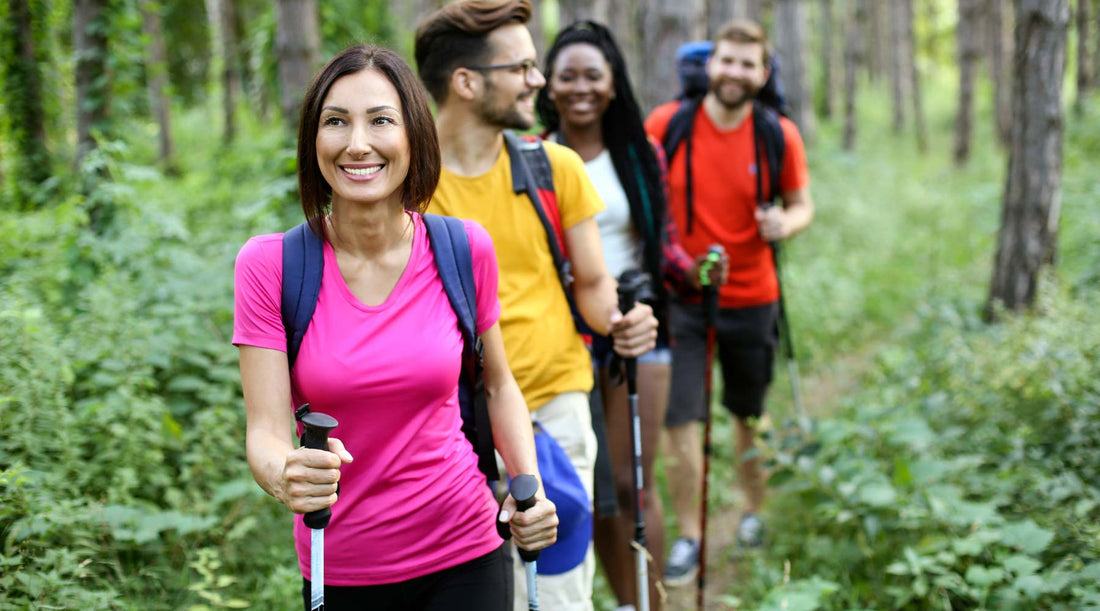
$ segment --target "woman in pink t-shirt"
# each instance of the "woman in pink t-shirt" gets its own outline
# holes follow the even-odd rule
[[[433,122],[423,90],[408,66],[392,50],[356,45],[331,60],[313,80],[302,106],[298,159],[301,201],[312,232],[324,238],[324,269],[316,308],[292,369],[288,369],[285,332],[281,317],[282,233],[252,237],[239,252],[235,271],[236,303],[233,343],[238,346],[247,420],[247,454],[255,479],[266,491],[298,515],[331,507],[325,550],[325,608],[361,608],[367,600],[371,609],[509,609],[512,602],[511,566],[495,527],[497,508],[471,446],[463,434],[457,394],[463,341],[455,314],[444,291],[419,210],[428,202],[440,176],[440,156]],[[497,269],[493,246],[484,228],[466,221],[477,291],[477,330],[484,344],[484,380],[495,445],[511,475],[538,472],[528,411],[507,364],[498,322]],[[507,498],[501,515],[519,546],[536,551],[555,542],[557,513],[540,488],[533,508],[517,514],[514,499]],[[293,407],[306,402],[340,421],[327,451],[295,448]],[[304,581],[303,596],[309,609],[310,533],[296,516],[295,539]]]

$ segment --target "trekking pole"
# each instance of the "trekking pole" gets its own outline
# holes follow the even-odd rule
[[[306,526],[311,529],[310,559],[310,578],[311,588],[310,607],[311,611],[324,610],[324,529],[331,519],[331,508],[326,508],[305,514],[303,519]],[[310,412],[307,403],[297,410],[304,428],[301,445],[307,448],[328,451],[328,433],[338,425],[337,420],[323,413]]]
[[[516,500],[517,512],[522,512],[535,505],[535,495],[539,486],[538,480],[534,475],[522,474],[513,478],[509,485],[509,493]],[[517,551],[525,564],[526,579],[529,611],[539,611],[538,593],[536,580],[537,574],[537,559],[540,551],[531,551],[517,547]],[[509,540],[511,536],[509,524],[497,520],[498,533],[503,539]]]
[[[795,356],[789,321],[785,306],[785,292],[783,288],[783,277],[781,272],[780,255],[780,244],[777,240],[769,243],[772,251],[779,291],[778,308],[778,323],[781,346],[782,351],[786,353],[787,368],[792,390],[792,396],[799,428],[804,431],[809,431],[812,424],[808,418],[801,398],[799,369]],[[775,205],[769,201],[761,205],[765,210]]]
[[[700,282],[703,292],[703,301],[706,324],[706,352],[704,380],[705,407],[704,444],[702,491],[700,502],[700,524],[701,532],[699,549],[696,604],[698,611],[703,611],[704,605],[706,562],[706,532],[707,528],[709,464],[712,452],[711,443],[711,427],[712,375],[716,337],[717,311],[718,292],[710,277],[711,269],[720,262],[724,251],[721,246],[713,245],[708,249],[707,257],[700,269]]]
[[[635,550],[637,587],[637,611],[649,611],[648,553],[645,533],[642,460],[640,419],[638,407],[637,378],[637,358],[624,358],[625,376],[627,385],[630,416],[630,426],[633,445],[632,465],[634,482],[635,528],[632,546]],[[629,269],[621,275],[618,288],[619,309],[624,315],[633,308],[639,293],[645,286],[646,276]]]

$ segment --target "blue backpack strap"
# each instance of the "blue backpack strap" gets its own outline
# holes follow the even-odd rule
[[[481,383],[483,346],[477,331],[477,299],[470,244],[463,222],[459,218],[422,214],[438,271],[446,294],[456,314],[464,342],[462,372],[459,385],[459,399],[463,422],[462,429],[477,454],[479,468],[490,481],[499,480],[488,410]]]
[[[281,305],[281,314],[286,334],[288,364],[292,368],[296,360],[301,343],[314,312],[319,293],[324,264],[324,253],[322,240],[312,232],[308,224],[304,222],[286,232],[283,239]]]

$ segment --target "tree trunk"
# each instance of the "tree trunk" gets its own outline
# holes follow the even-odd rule
[[[8,0],[6,23],[0,24],[4,49],[0,53],[4,65],[0,67],[0,79],[4,84],[0,96],[8,116],[6,136],[12,144],[14,196],[18,208],[25,210],[33,208],[31,195],[51,173],[49,153],[46,146],[45,113],[43,109],[41,62],[41,44],[43,40],[35,35],[40,31],[44,16],[40,5],[19,0]]]
[[[783,81],[785,86],[792,119],[798,127],[804,139],[808,141],[812,140],[815,128],[813,110],[813,103],[807,67],[806,48],[807,31],[806,0],[778,0],[776,7],[776,17],[774,31],[774,45],[780,61]]]
[[[902,0],[904,27],[904,44],[906,48],[907,70],[910,81],[909,91],[913,104],[913,121],[917,139],[918,149],[921,153],[926,153],[928,149],[928,138],[921,91],[921,80],[919,68],[916,58],[918,47],[914,23],[915,19],[913,3],[916,0]]]
[[[318,14],[316,0],[278,0],[277,17],[276,50],[280,90],[280,106],[286,127],[293,133],[297,132],[301,102],[319,62],[319,39]]]
[[[104,10],[104,0],[75,0],[73,7],[73,43],[75,62],[74,67],[77,122],[77,146],[74,164],[79,170],[86,155],[97,147],[92,131],[105,128],[109,102],[109,91],[106,66],[107,44]]]
[[[905,123],[906,93],[908,81],[905,71],[907,67],[904,57],[906,51],[904,42],[905,38],[905,29],[903,0],[891,0],[889,7],[891,30],[891,38],[893,42],[890,47],[891,71],[890,69],[893,106],[892,125],[894,133],[900,133]]]
[[[1074,107],[1077,114],[1082,114],[1084,107],[1084,103],[1092,86],[1092,73],[1090,52],[1088,43],[1090,39],[1090,13],[1089,8],[1090,0],[1078,0],[1077,5],[1076,23],[1077,29],[1077,61],[1076,84],[1077,88]]]
[[[846,28],[845,65],[845,82],[844,86],[845,104],[845,118],[843,144],[845,150],[850,151],[854,149],[856,133],[856,106],[858,71],[861,65],[863,56],[863,29],[868,13],[867,6],[868,0],[855,0]]]
[[[958,0],[958,23],[956,32],[959,61],[959,103],[956,116],[954,158],[956,163],[964,164],[969,160],[974,110],[974,92],[975,70],[980,51],[978,40],[977,15],[979,7],[978,0]]]
[[[530,32],[535,47],[536,55],[540,62],[540,66],[547,50],[553,38],[546,30],[545,23],[543,17],[543,3],[537,2],[532,5],[532,10],[531,17],[526,25]],[[413,55],[410,51],[409,56]]]
[[[1041,267],[1052,262],[1056,248],[1059,217],[1063,127],[1062,90],[1066,61],[1067,31],[1070,17],[1068,0],[1016,0],[1016,28],[1013,85],[1013,123],[1008,174],[1003,206],[1003,215],[986,316],[994,315],[995,303],[1018,312],[1034,304]]]
[[[1011,29],[1005,27],[1004,0],[988,0],[987,15],[987,39],[989,51],[989,69],[994,91],[994,102],[995,124],[999,142],[1004,146],[1008,146],[1011,129],[1011,90],[1006,78],[1007,66],[1006,57],[1012,57],[1008,51],[1011,47]]]
[[[212,64],[218,72],[222,96],[223,134],[223,142],[227,145],[232,142],[235,136],[235,115],[236,100],[241,88],[236,62],[237,52],[234,0],[206,0],[208,19],[211,29],[215,60]]]
[[[865,63],[871,82],[879,82],[884,71],[884,58],[886,54],[883,43],[882,12],[882,0],[872,0],[868,3],[864,34]]]
[[[822,74],[821,79],[822,88],[821,99],[821,116],[826,119],[831,119],[833,115],[834,95],[833,50],[833,0],[821,0],[820,6],[821,10],[821,49],[820,53]]]
[[[704,10],[703,0],[687,0],[672,2],[665,0],[643,0],[642,8],[645,56],[654,59],[643,64],[644,72],[637,81],[639,102],[646,114],[657,105],[672,100],[679,89],[674,57],[677,48],[682,42],[702,38],[702,32],[697,28],[701,22],[699,16]]]
[[[140,10],[142,15],[143,33],[146,39],[146,84],[151,108],[158,126],[158,161],[170,174],[175,172],[170,116],[170,104],[166,91],[168,83],[167,60],[162,28],[159,3],[154,0],[142,0]]]
[[[1095,27],[1094,31],[1095,35],[1093,39],[1094,43],[1094,49],[1092,66],[1094,71],[1092,80],[1094,84],[1100,85],[1100,0],[1093,0]]]

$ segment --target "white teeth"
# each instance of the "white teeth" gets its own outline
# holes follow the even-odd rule
[[[348,173],[352,175],[362,176],[371,175],[381,170],[383,166],[374,166],[367,168],[352,168],[344,167],[343,169]]]

